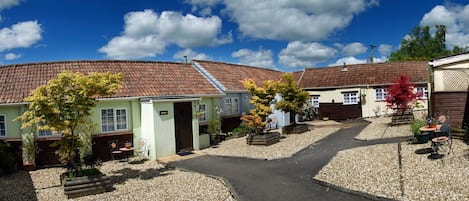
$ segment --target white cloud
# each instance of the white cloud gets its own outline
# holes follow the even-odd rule
[[[12,60],[20,58],[22,55],[20,54],[10,53],[6,53],[4,58],[6,59],[4,60]]]
[[[357,64],[362,64],[367,62],[367,60],[365,59],[358,59],[352,56],[350,57],[346,57],[338,59],[335,63],[332,63],[328,65],[331,66],[336,66],[343,65],[345,63],[346,65]]]
[[[385,57],[390,55],[392,51],[392,45],[384,44],[382,44],[378,46],[378,53],[379,51],[380,55],[385,56]]]
[[[208,16],[212,14],[212,7],[213,7],[221,2],[221,0],[185,0],[185,3],[191,4],[192,6],[192,12],[200,11],[198,12],[203,16]]]
[[[211,58],[205,54],[196,52],[191,49],[185,49],[183,50],[177,51],[173,56],[174,59],[185,59],[184,56],[188,56],[187,57],[189,61],[196,60],[208,60]]]
[[[239,0],[235,1],[229,0],[224,1],[226,7],[222,12],[228,14],[239,26],[239,30],[245,36],[254,38],[278,40],[296,40],[307,41],[324,39],[334,32],[344,28],[349,25],[354,16],[371,6],[376,5],[376,1],[360,0],[348,0],[350,1],[336,0],[321,1],[301,0],[293,1],[287,0],[265,1]]]
[[[36,21],[28,21],[24,22],[20,22],[14,25],[10,28],[4,28],[0,30],[0,52],[6,50],[16,48],[22,48],[29,47],[38,42],[41,38],[42,29],[40,24]]]
[[[10,8],[17,5],[22,1],[20,0],[1,0],[0,3],[0,11],[6,9]]]
[[[231,32],[224,36],[219,36],[221,31],[222,23],[220,18],[216,16],[208,17],[199,17],[189,14],[183,16],[180,12],[164,11],[159,15],[151,10],[145,10],[137,12],[130,12],[125,15],[124,20],[125,20],[124,31],[121,36],[115,37],[106,45],[98,50],[101,52],[106,53],[108,57],[120,59],[136,58],[140,58],[158,55],[163,53],[168,45],[175,44],[183,48],[189,48],[205,46],[215,46],[233,42]],[[131,50],[127,45],[131,45]]]
[[[363,45],[364,44],[357,42],[353,42],[355,43],[351,43],[343,47],[342,51],[340,52],[346,56],[354,56],[356,55],[365,53],[367,51],[367,47]]]
[[[248,49],[239,49],[239,50],[232,53],[232,57],[237,58],[239,58],[240,62],[239,63],[244,65],[248,65],[252,66],[270,68],[275,68],[275,66],[273,60],[273,54],[271,50],[265,50],[261,48],[257,51],[253,51]]]
[[[469,46],[469,4],[464,6],[458,5],[443,6],[441,5],[435,6],[430,12],[425,14],[422,19],[419,25],[427,25],[432,26],[441,24],[447,26],[446,41],[447,45],[451,48],[456,45],[462,47]]]
[[[333,57],[337,54],[337,50],[333,48],[325,46],[319,43],[314,42],[310,43],[304,43],[299,41],[295,41],[289,43],[286,48],[282,49],[279,55],[279,63],[286,67],[311,67],[318,63],[323,62]]]

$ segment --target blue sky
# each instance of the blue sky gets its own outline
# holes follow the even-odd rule
[[[376,46],[374,54],[376,62],[385,61],[390,52],[397,49],[402,38],[417,25],[428,25],[443,24],[447,26],[447,46],[469,46],[469,5],[467,1],[453,0],[449,1],[425,0],[295,0],[255,1],[249,0],[118,0],[0,0],[0,63],[4,65],[10,64],[67,60],[92,60],[113,59],[167,61],[183,61],[184,54],[191,58],[244,64],[289,71],[299,70],[305,67],[320,67],[343,64],[364,63],[371,54],[370,44]]]

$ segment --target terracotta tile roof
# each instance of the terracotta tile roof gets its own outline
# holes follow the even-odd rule
[[[367,64],[346,65],[348,71],[343,71],[343,66],[339,66],[318,68],[306,68],[303,75],[298,85],[303,88],[326,88],[350,86],[363,85],[384,85],[392,83],[402,74],[409,76],[412,82],[416,83],[423,82],[428,82],[427,66],[428,62],[424,61],[410,61],[406,62],[391,62]]]
[[[243,85],[241,81],[242,81],[248,78],[252,79],[257,83],[255,84],[261,85],[263,81],[268,80],[279,80],[284,72],[268,69],[256,67],[234,64],[219,62],[208,61],[194,60],[204,68],[222,84],[229,91],[237,91],[246,90]]]
[[[194,95],[221,95],[222,93],[211,84],[190,64],[163,62],[125,61],[64,61],[62,62],[56,62],[36,63],[2,66],[0,66],[0,104],[5,103],[18,103],[23,102],[23,99],[29,95],[31,91],[41,85],[46,84],[48,80],[55,78],[59,72],[66,70],[73,72],[80,72],[84,73],[95,72],[103,72],[124,73],[122,87],[113,97],[171,96]]]

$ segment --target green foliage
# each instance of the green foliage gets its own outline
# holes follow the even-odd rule
[[[419,128],[427,125],[427,122],[424,120],[415,120],[410,123],[410,129],[412,133],[416,135],[420,134]]]
[[[208,126],[207,131],[209,134],[216,135],[221,133],[221,122],[220,118],[217,118],[210,120],[207,122]]]
[[[456,46],[451,50],[447,50],[445,43],[446,26],[442,25],[435,25],[436,30],[434,36],[431,35],[429,26],[418,26],[413,29],[401,42],[400,49],[394,52],[392,52],[389,58],[389,61],[402,61],[419,60],[423,60],[427,61],[431,59],[464,52],[468,49]]]
[[[308,92],[304,91],[298,87],[296,81],[293,80],[293,75],[289,73],[285,73],[282,78],[281,82],[278,82],[276,86],[276,91],[281,95],[282,99],[275,104],[276,109],[279,109],[285,112],[289,112],[291,117],[289,120],[295,122],[295,118],[296,114],[303,114],[304,110],[304,106],[309,98]]]
[[[302,120],[306,121],[310,121],[315,119],[319,117],[319,113],[318,108],[314,107],[310,102],[306,102],[306,103],[303,107],[303,112],[304,110],[302,117],[301,115]]]
[[[15,156],[13,152],[12,152],[8,143],[3,141],[0,141],[0,176],[13,173],[17,171],[17,164]]]
[[[32,131],[32,129],[28,129],[28,131],[22,134],[22,154],[23,162],[28,163],[35,163],[35,158],[37,153],[40,151],[35,140],[35,132]]]
[[[83,157],[87,156],[92,155],[92,135],[93,129],[98,125],[90,120],[86,122],[88,123],[81,124],[77,130],[79,131],[79,147],[80,157],[83,161]]]
[[[243,136],[247,134],[253,133],[255,132],[255,128],[249,127],[244,123],[241,124],[231,132],[238,134],[238,136]]]
[[[22,129],[31,128],[37,126],[37,130],[50,130],[55,133],[59,132],[63,135],[62,139],[52,145],[60,146],[58,152],[62,162],[73,162],[78,153],[77,152],[80,145],[78,140],[79,126],[87,123],[87,120],[91,113],[91,109],[97,104],[96,96],[112,96],[119,87],[120,89],[122,76],[121,74],[103,73],[99,73],[93,72],[86,75],[79,73],[74,73],[65,71],[58,74],[56,79],[49,80],[47,84],[39,87],[34,90],[31,95],[25,98],[25,101],[30,103],[29,109],[14,120],[22,120]]]
[[[243,81],[244,86],[251,94],[250,103],[254,105],[254,109],[250,109],[250,114],[244,115],[241,118],[247,125],[249,127],[255,128],[257,134],[263,134],[263,129],[268,123],[267,117],[273,112],[270,106],[274,99],[276,94],[277,82],[270,80],[264,81],[262,87],[256,85],[255,81],[251,80],[252,79],[248,79]]]

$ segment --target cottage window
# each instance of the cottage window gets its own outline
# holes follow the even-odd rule
[[[318,108],[319,108],[319,96],[312,96],[311,101],[313,107]]]
[[[127,119],[127,110],[125,109],[102,109],[101,112],[101,128],[102,132],[109,132],[121,130],[127,130],[127,124],[128,126]]]
[[[199,117],[199,121],[204,122],[206,121],[206,104],[199,104],[198,112],[200,116]]]
[[[385,100],[385,99],[388,94],[387,89],[383,88],[379,88],[375,89],[376,95],[376,97],[375,95],[377,101],[380,101]]]
[[[418,87],[416,88],[417,94],[421,94],[422,96],[419,98],[423,99],[427,99],[428,97],[428,91],[426,87]]]
[[[53,134],[51,130],[38,130],[37,132],[39,137],[45,137],[52,136]],[[38,123],[38,126],[42,126],[46,125],[42,122]]]
[[[239,112],[239,98],[237,97],[226,97],[224,100],[224,113],[228,115],[233,114],[238,114]]]
[[[358,104],[357,92],[345,92],[347,93],[343,93],[344,100],[343,103],[345,105]]]
[[[6,137],[7,130],[6,129],[6,115],[0,115],[0,137]]]

